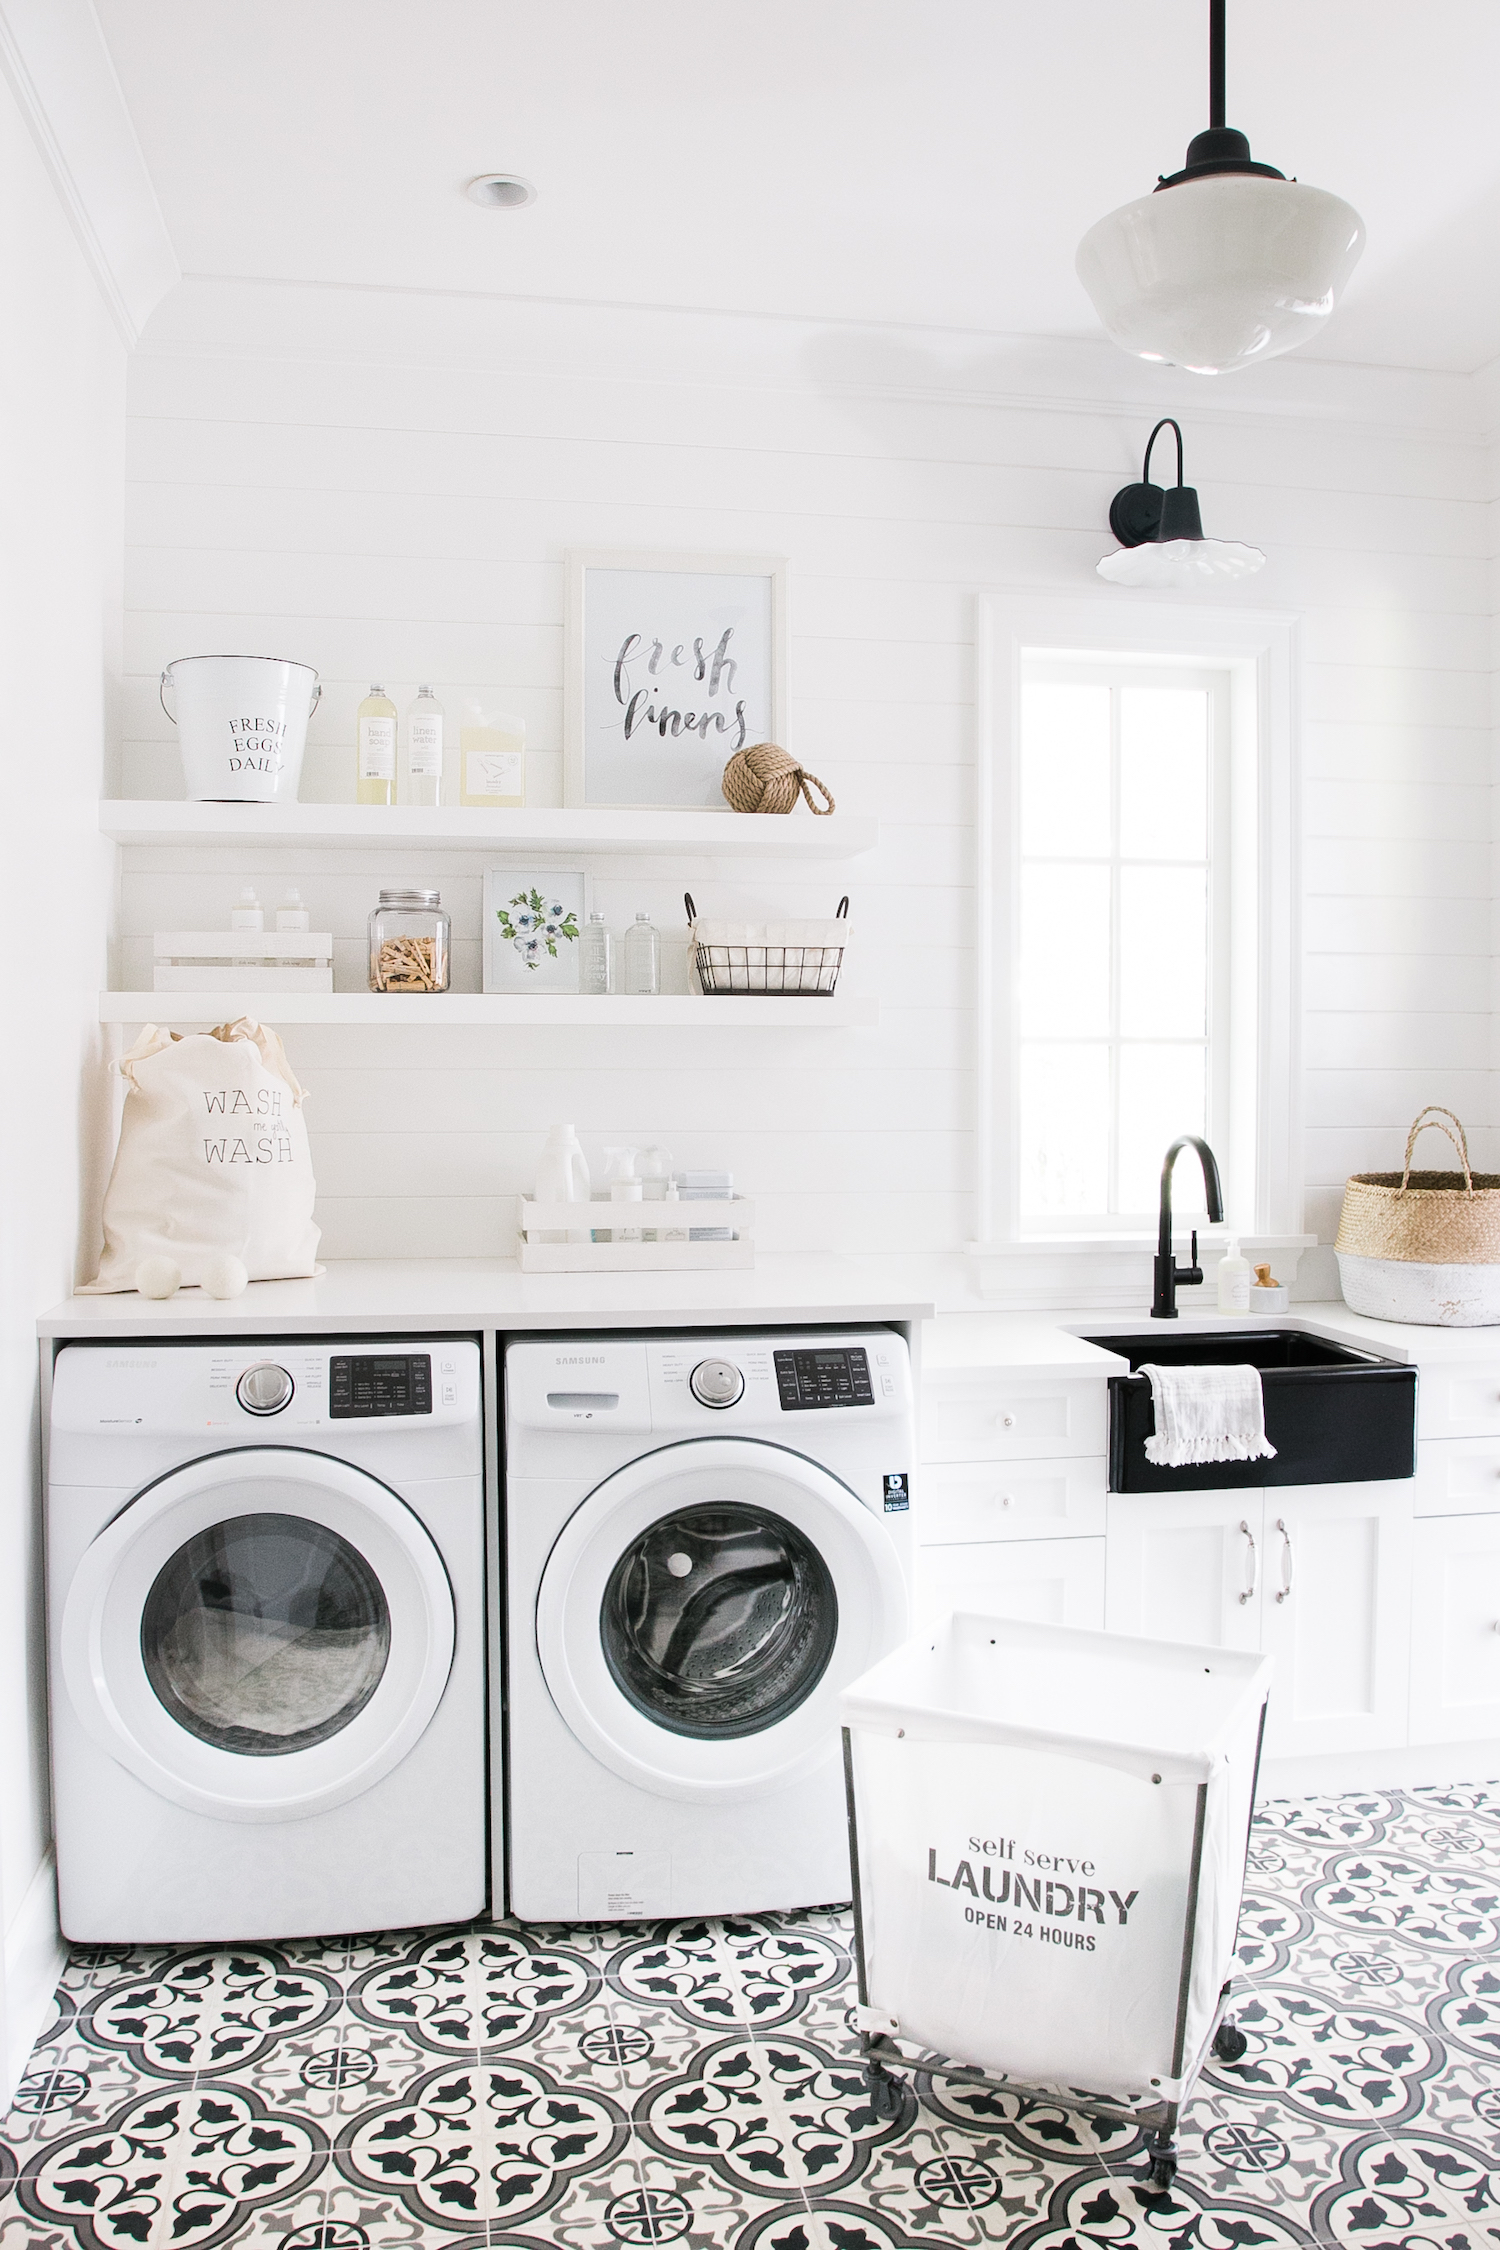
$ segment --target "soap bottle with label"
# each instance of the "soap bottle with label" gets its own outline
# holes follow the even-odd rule
[[[230,927],[232,931],[259,932],[264,930],[264,912],[253,886],[247,884],[242,890],[238,904],[231,910]]]
[[[369,695],[360,704],[357,715],[357,802],[362,805],[393,806],[396,801],[396,747],[397,715],[396,706],[379,684],[372,684]]]
[[[310,930],[310,914],[296,888],[289,888],[276,911],[275,928],[280,933],[299,933]]]
[[[1240,1254],[1238,1240],[1232,1239],[1228,1242],[1226,1254],[1220,1261],[1217,1276],[1217,1306],[1220,1313],[1247,1314],[1250,1309],[1251,1266],[1248,1260]]]
[[[421,685],[406,717],[406,804],[431,808],[439,805],[442,793],[444,708],[429,685]]]

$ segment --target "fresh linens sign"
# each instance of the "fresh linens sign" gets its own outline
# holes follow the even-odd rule
[[[724,806],[720,785],[724,766],[735,750],[775,737],[778,721],[777,570],[638,567],[575,560],[570,605],[567,795],[569,803],[654,806]]]

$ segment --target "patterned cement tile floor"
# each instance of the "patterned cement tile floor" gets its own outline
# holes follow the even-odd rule
[[[670,1925],[543,1929],[490,1925],[269,1946],[75,1951],[0,2146],[0,2250],[179,2250],[410,2250],[478,2244],[599,2250],[680,2242],[694,2250],[897,2250],[1004,2242],[1019,2250],[1283,2250],[1310,2242],[1407,2250],[1500,2250],[1500,1787],[1272,1802],[1258,1816],[1242,1932],[1244,2060],[1208,2069],[1183,2117],[1181,2173],[1169,2194],[1143,2185],[1140,2133],[940,2075],[920,2075],[893,2122],[871,2112],[850,2031],[849,1920],[841,1910]]]

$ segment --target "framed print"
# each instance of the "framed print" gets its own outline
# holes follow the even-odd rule
[[[579,991],[579,947],[586,918],[587,884],[582,870],[530,869],[513,867],[485,869],[483,883],[483,988],[486,993],[573,994]]]
[[[564,720],[564,802],[570,806],[723,807],[722,770],[735,749],[771,739],[785,746],[785,562],[775,558],[631,553],[573,553],[568,556]]]

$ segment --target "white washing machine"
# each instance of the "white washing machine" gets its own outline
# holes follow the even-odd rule
[[[836,1699],[842,1687],[904,1638],[909,1608],[909,1506],[914,1453],[911,1372],[904,1338],[890,1329],[519,1342],[505,1357],[509,1909],[525,1921],[595,1920],[785,1909],[849,1897],[850,1872]]]
[[[236,1941],[413,1925],[467,1917],[483,1908],[486,1888],[483,1477],[480,1351],[473,1340],[69,1344],[53,1370],[47,1516],[53,1781],[61,1926],[71,1940],[126,1943]]]

